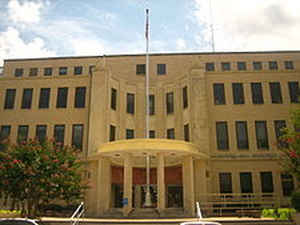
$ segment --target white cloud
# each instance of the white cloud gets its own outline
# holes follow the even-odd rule
[[[40,1],[32,1],[26,0],[22,2],[19,2],[19,0],[9,0],[8,5],[8,15],[9,19],[16,23],[24,23],[28,24],[33,23],[38,23],[40,20],[41,14],[41,10],[44,6],[42,2]]]
[[[3,63],[4,58],[5,59],[12,58],[26,58],[45,57],[54,56],[57,54],[53,51],[49,50],[46,48],[44,40],[40,38],[35,38],[29,42],[26,43],[20,36],[20,35],[19,31],[12,27],[8,27],[6,31],[0,33],[0,67]]]
[[[280,1],[282,0],[254,0],[250,1],[232,0],[211,0],[212,4],[213,18],[213,22],[215,30],[215,44],[217,50],[267,50],[300,49],[299,37],[300,23],[300,14],[298,13],[300,9],[300,2],[296,0]],[[211,39],[211,35],[209,27],[211,20],[209,13],[209,5],[207,0],[194,0],[194,8],[193,15],[189,18],[195,18],[198,26],[202,29],[195,35],[196,39],[202,43],[209,43]]]
[[[186,45],[186,41],[183,39],[180,38],[176,40],[176,49],[179,50],[186,50],[187,46]]]

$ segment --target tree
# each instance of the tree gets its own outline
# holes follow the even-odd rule
[[[63,146],[53,140],[40,142],[36,140],[29,140],[29,141],[16,144],[7,144],[5,149],[0,152],[0,196],[11,199],[11,209],[20,208],[23,215],[34,217],[39,211],[39,206],[49,204],[57,200],[64,200],[68,205],[82,198],[86,187],[84,176],[84,162],[79,159],[80,152],[72,147],[68,146]]]
[[[284,169],[289,173],[293,175],[297,178],[298,181],[300,181],[300,109],[297,109],[292,112],[291,117],[292,124],[294,125],[293,128],[286,128],[283,130],[283,134],[280,138],[280,142],[283,142],[283,146],[282,143],[280,144],[281,148],[280,149],[283,154],[281,154],[281,163]]]

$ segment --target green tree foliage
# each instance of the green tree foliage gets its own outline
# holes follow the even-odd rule
[[[46,140],[41,143],[35,140],[30,140],[27,142],[23,142],[16,145],[6,143],[5,148],[0,153],[0,178],[0,197],[9,198],[11,203],[11,208],[14,209],[18,208],[22,210],[22,214],[28,216],[36,216],[39,211],[40,205],[46,205],[58,200],[64,200],[67,204],[71,204],[75,201],[82,199],[84,190],[87,186],[83,177],[84,173],[84,165],[83,161],[78,160],[80,152],[72,147],[68,146],[62,146],[55,142]]]

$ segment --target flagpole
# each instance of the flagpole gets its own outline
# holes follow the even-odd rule
[[[146,106],[146,113],[145,136],[147,140],[149,137],[149,9],[146,9],[146,28],[145,32],[146,44],[146,75],[145,80]],[[147,154],[146,159],[146,186],[147,186],[144,206],[147,207],[153,206],[152,205],[150,189],[150,156],[151,155]]]

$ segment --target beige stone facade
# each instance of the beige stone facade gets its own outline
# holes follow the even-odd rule
[[[89,216],[132,215],[136,212],[147,214],[150,209],[144,207],[145,189],[145,155],[151,155],[151,192],[153,208],[159,216],[178,215],[195,216],[195,202],[200,202],[201,208],[208,213],[224,207],[223,201],[239,200],[241,204],[234,207],[244,207],[244,198],[255,198],[258,204],[265,202],[276,205],[288,205],[288,193],[299,184],[295,179],[283,173],[278,163],[278,149],[276,144],[279,125],[292,126],[289,120],[289,113],[298,103],[300,75],[300,52],[296,51],[280,52],[204,53],[150,54],[150,95],[154,96],[150,121],[150,129],[154,138],[145,139],[145,77],[144,73],[145,55],[122,55],[5,60],[3,73],[0,77],[0,126],[2,133],[9,130],[10,139],[15,142],[25,126],[28,132],[26,137],[31,138],[37,136],[37,125],[46,125],[46,135],[50,137],[63,138],[65,144],[78,144],[78,136],[85,157],[89,162],[89,175],[92,188],[87,192],[85,201]],[[58,88],[67,88],[65,107],[58,107]],[[49,88],[49,103],[47,107],[41,107],[41,96],[41,89]],[[9,97],[8,90],[15,90],[15,98]],[[63,131],[55,131],[57,125],[64,125]],[[75,135],[75,125],[81,125],[81,130]],[[51,68],[52,74],[45,75],[45,68]],[[24,97],[26,89],[31,89],[28,96]],[[77,88],[85,88],[84,92],[77,92]]]

